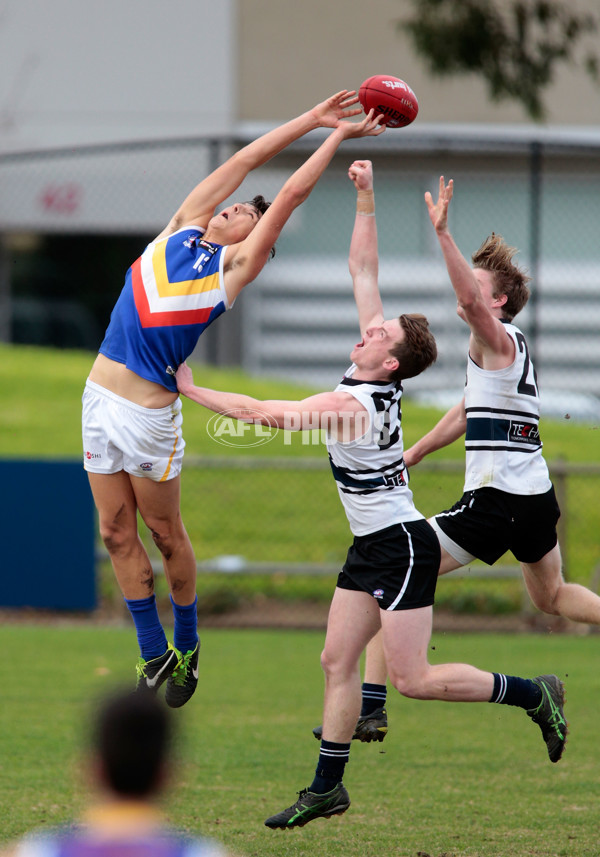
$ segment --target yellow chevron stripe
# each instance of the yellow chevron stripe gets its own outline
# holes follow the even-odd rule
[[[218,272],[202,278],[175,282],[170,282],[168,277],[166,261],[166,254],[167,238],[157,244],[153,252],[152,263],[157,292],[159,297],[185,296],[219,289],[219,276]]]

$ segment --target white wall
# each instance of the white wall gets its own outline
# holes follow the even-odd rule
[[[146,0],[3,0],[0,9],[0,153],[73,145],[230,132],[235,102],[235,0],[178,0],[174,3]]]

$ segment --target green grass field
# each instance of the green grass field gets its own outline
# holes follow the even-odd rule
[[[598,636],[561,635],[434,635],[430,659],[467,661],[486,668],[524,676],[556,671],[566,682],[571,733],[563,761],[550,764],[538,729],[521,711],[503,706],[447,704],[406,700],[394,692],[389,699],[390,732],[383,745],[354,745],[345,781],[354,803],[342,818],[317,821],[298,831],[282,832],[265,829],[263,819],[293,802],[297,791],[311,781],[319,748],[310,731],[321,719],[323,680],[319,665],[322,632],[211,630],[204,631],[200,686],[192,702],[175,714],[180,728],[175,779],[165,807],[170,821],[190,831],[217,837],[234,852],[245,857],[384,857],[597,857],[599,817],[597,785]],[[0,629],[0,769],[1,844],[30,829],[67,821],[86,803],[89,769],[81,758],[92,702],[117,682],[132,681],[137,647],[131,624],[104,626],[92,622],[44,624],[7,619]],[[81,455],[80,404],[83,384],[93,358],[90,354],[0,345],[0,457],[75,458]],[[545,423],[544,436],[550,455],[583,462],[598,461],[598,431],[572,423]],[[223,389],[244,390],[259,397],[298,397],[313,391],[249,378],[240,372],[202,368],[203,382]],[[232,492],[225,472],[213,489],[227,498],[239,494],[246,506],[240,527],[251,553],[264,538],[251,515],[266,509],[243,492]],[[190,454],[214,454],[214,447],[206,431],[207,415],[187,402],[185,432]],[[407,445],[430,428],[441,414],[406,402]],[[334,498],[307,512],[322,519],[333,514],[346,543],[346,525]],[[442,504],[441,477],[433,477],[423,512],[435,512]],[[283,501],[269,500],[281,517],[294,519],[296,489]],[[183,516],[202,546],[203,533],[192,514],[196,494],[191,490],[189,514]],[[316,449],[297,442],[284,451],[293,456],[315,456]],[[462,460],[462,445],[458,443],[442,451],[444,459]],[[282,454],[276,442],[256,449],[256,455]],[[597,526],[585,536],[591,556],[597,544]],[[596,504],[588,501],[589,515],[595,515]],[[332,538],[316,528],[321,542]],[[229,542],[219,552],[234,553]],[[276,591],[281,579],[269,583]]]
[[[171,822],[188,830],[219,838],[235,853],[249,857],[335,857],[418,857],[597,857],[599,831],[597,709],[600,698],[597,636],[545,635],[433,635],[431,661],[470,661],[481,667],[528,676],[555,671],[566,683],[570,737],[562,761],[550,764],[538,727],[519,709],[487,704],[454,704],[408,700],[391,691],[388,703],[390,731],[383,745],[354,744],[345,779],[353,804],[343,817],[317,821],[295,831],[269,831],[263,819],[295,801],[295,792],[311,781],[319,748],[310,731],[321,720],[322,677],[318,659],[324,637],[320,632],[213,630],[204,632],[200,684],[194,699],[175,714],[179,730],[174,783],[164,807]],[[92,702],[117,683],[132,679],[136,644],[131,628],[67,625],[4,624],[0,629],[2,704],[0,708],[0,805],[2,809],[1,844],[27,830],[67,821],[85,804],[90,769],[81,761]]]

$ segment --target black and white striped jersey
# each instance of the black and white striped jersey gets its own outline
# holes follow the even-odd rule
[[[332,473],[353,534],[360,536],[369,534],[401,522],[420,520],[424,517],[414,506],[412,493],[408,485],[408,472],[403,461],[403,443],[401,423],[401,407],[402,385],[395,382],[359,381],[352,377],[356,367],[352,365],[335,391],[348,393],[357,399],[368,413],[368,426],[362,437],[350,442],[341,442],[327,432],[326,439]]]
[[[486,487],[492,487],[509,493],[523,495],[540,494],[550,490],[551,484],[547,466],[542,454],[542,444],[539,432],[540,405],[537,378],[523,333],[511,323],[503,322],[507,333],[515,343],[515,358],[511,366],[498,370],[483,370],[468,356],[465,392],[466,426],[465,443],[466,454],[465,491]]]

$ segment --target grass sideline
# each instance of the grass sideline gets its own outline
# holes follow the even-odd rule
[[[294,802],[296,791],[310,783],[319,748],[310,731],[320,721],[323,682],[318,660],[324,636],[318,632],[209,630],[204,632],[198,691],[189,704],[175,714],[180,729],[176,776],[165,808],[171,822],[191,832],[216,837],[237,855],[269,857],[380,857],[524,857],[598,857],[597,750],[597,708],[600,695],[596,636],[544,635],[433,635],[430,657],[435,662],[455,660],[523,676],[555,671],[566,683],[570,738],[562,761],[551,765],[538,728],[520,710],[504,706],[413,701],[389,692],[390,733],[382,745],[353,744],[345,781],[353,803],[344,817],[316,821],[297,831],[270,831],[262,824],[267,816]],[[87,768],[81,760],[92,703],[116,683],[133,680],[133,664],[137,653],[133,630],[72,623],[52,626],[6,623],[0,627],[1,666],[0,747],[0,805],[3,809],[0,843],[5,844],[28,830],[68,821],[85,804]]]

